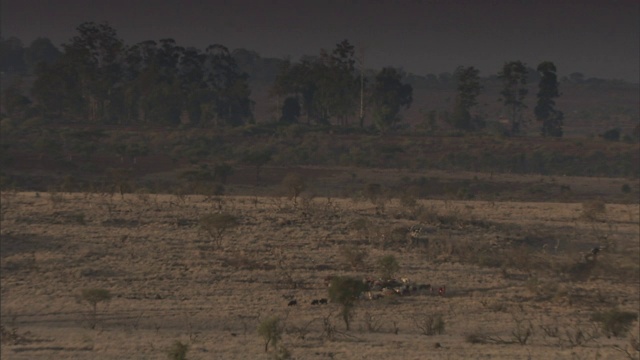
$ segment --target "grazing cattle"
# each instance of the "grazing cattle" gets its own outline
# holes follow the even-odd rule
[[[328,304],[328,300],[326,298],[322,298],[320,299],[316,299],[312,300],[311,305],[324,305]]]
[[[443,286],[439,288],[438,293],[441,296],[445,296],[446,291],[446,287],[444,284]]]
[[[294,300],[289,301],[288,305],[286,306],[296,306],[297,304],[297,300],[294,299]]]

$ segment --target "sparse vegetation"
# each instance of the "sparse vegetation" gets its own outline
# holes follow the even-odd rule
[[[301,193],[301,192],[305,190],[306,186],[306,181],[301,175],[294,173],[288,173],[284,178],[282,182],[282,186],[284,187],[287,192],[288,196],[293,200],[294,204],[297,204],[297,200]]]
[[[414,324],[421,332],[424,335],[430,336],[438,334],[443,334],[445,329],[445,322],[442,315],[424,314],[416,314],[413,318]]]
[[[638,83],[591,78],[546,61],[533,68],[518,59],[509,60],[498,74],[482,74],[471,64],[451,64],[456,73],[415,75],[396,68],[371,69],[371,51],[345,41],[295,60],[264,57],[254,51],[215,44],[204,49],[180,44],[169,37],[127,44],[109,23],[84,22],[61,48],[42,37],[27,45],[14,37],[0,38],[2,84],[0,124],[0,270],[1,359],[63,358],[174,359],[197,358],[245,359],[334,358],[394,359],[399,358],[541,358],[638,359],[640,347],[638,328],[640,207],[637,197],[640,174]],[[512,11],[512,17],[532,15]]]
[[[387,280],[392,279],[395,275],[400,269],[400,265],[398,261],[395,256],[391,255],[385,255],[378,259],[376,263],[377,264],[377,268],[379,272],[382,279]]]
[[[365,261],[368,256],[368,251],[363,248],[359,248],[355,246],[345,246],[341,248],[340,253],[345,262],[354,270],[361,269],[365,266]]]
[[[624,193],[630,193],[631,191],[631,187],[626,183],[621,186],[621,191]]]
[[[634,292],[638,266],[632,255],[638,247],[626,234],[637,234],[638,205],[606,204],[604,222],[584,219],[582,204],[421,200],[424,211],[432,216],[413,220],[404,216],[405,206],[397,200],[387,202],[387,214],[376,214],[370,203],[331,196],[296,210],[283,198],[187,195],[181,201],[172,195],[155,194],[149,185],[149,196],[66,193],[64,202],[52,209],[46,196],[17,192],[5,195],[10,197],[10,210],[4,214],[2,233],[2,273],[4,338],[11,339],[13,328],[20,337],[3,345],[3,354],[49,335],[64,344],[64,337],[45,333],[31,321],[58,321],[75,317],[83,327],[98,329],[82,347],[68,352],[92,350],[99,342],[114,344],[112,337],[121,336],[123,346],[135,346],[153,357],[167,358],[167,348],[150,344],[170,344],[180,335],[190,346],[189,359],[213,351],[206,339],[217,336],[229,345],[216,350],[226,357],[259,356],[264,352],[264,338],[256,332],[261,319],[278,316],[281,339],[267,346],[266,358],[297,357],[299,341],[318,347],[318,353],[330,352],[330,341],[345,340],[358,352],[370,357],[387,351],[378,345],[402,333],[409,340],[420,334],[438,337],[443,330],[449,340],[409,341],[403,355],[418,357],[436,341],[453,356],[459,356],[459,340],[479,344],[485,354],[521,354],[528,349],[546,355],[574,349],[577,353],[596,350],[608,358],[633,353],[628,337],[611,325],[611,339],[603,339],[605,322],[590,318],[592,310],[618,305],[627,311],[637,304]],[[20,293],[36,297],[46,294],[54,307],[66,306],[61,279],[119,291],[117,301],[96,301],[96,317],[90,301],[80,300],[86,311],[78,315],[23,315],[13,325],[10,310],[21,308]],[[211,211],[234,215],[243,224],[223,233],[223,239],[234,237],[234,245],[214,254],[198,242],[204,232],[198,220]],[[391,256],[399,263],[386,272],[378,260]],[[175,334],[172,323],[186,314],[186,328]],[[262,342],[256,348],[246,347],[252,329]],[[70,337],[88,330],[68,325]],[[595,243],[603,246],[595,261],[592,252]],[[414,236],[428,241],[416,246]],[[90,299],[108,299],[98,293]],[[83,224],[76,215],[85,214]],[[569,314],[588,313],[580,318]],[[210,317],[222,319],[211,324]],[[177,313],[172,304],[181,304]]]
[[[342,309],[340,314],[346,326],[346,330],[350,330],[350,325],[353,314],[353,309],[356,302],[362,292],[366,290],[366,287],[361,280],[347,277],[334,277],[331,281],[328,290],[330,301],[342,304]]]
[[[97,288],[82,289],[79,300],[83,302],[90,306],[91,310],[88,318],[88,322],[90,329],[94,329],[98,323],[98,304],[105,302],[109,302],[111,300],[112,296],[109,290]]]
[[[603,201],[597,200],[585,202],[581,205],[583,210],[582,215],[586,220],[595,221],[601,220],[606,213],[606,205]]]
[[[366,312],[363,316],[367,331],[372,332],[379,332],[382,326],[383,322],[380,317],[375,315],[370,312]]]
[[[634,321],[638,320],[638,313],[635,312],[623,311],[616,309],[612,309],[607,311],[597,312],[592,315],[591,319],[599,323],[604,334],[608,336],[622,337],[626,335]]]
[[[263,319],[258,326],[257,331],[259,335],[263,338],[265,346],[263,351],[268,352],[270,344],[274,348],[276,348],[282,336],[283,330],[280,323],[280,318],[276,316],[274,316]]]
[[[215,213],[206,215],[200,218],[200,228],[206,232],[217,248],[221,247],[224,234],[229,230],[238,226],[239,222],[237,217],[233,215],[224,213]]]
[[[189,345],[181,342],[182,341],[176,340],[172,345],[167,351],[167,355],[170,360],[187,360],[187,354],[189,350]]]

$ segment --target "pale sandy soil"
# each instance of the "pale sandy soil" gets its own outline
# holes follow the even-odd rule
[[[606,214],[596,220],[585,219],[582,204],[462,201],[421,201],[423,212],[417,215],[397,200],[386,202],[382,211],[367,201],[318,198],[296,207],[291,200],[277,198],[223,197],[211,201],[198,196],[126,195],[2,193],[1,270],[2,359],[164,359],[174,340],[190,344],[187,359],[238,359],[271,358],[255,328],[266,316],[281,316],[285,331],[280,342],[297,359],[623,359],[640,355],[630,344],[630,339],[639,337],[637,320],[628,336],[607,338],[590,319],[592,313],[613,308],[637,312],[640,307],[639,268],[639,205],[606,204]],[[329,275],[376,277],[375,260],[392,253],[402,265],[396,277],[408,277],[412,283],[448,287],[443,298],[428,291],[357,302],[350,332],[338,316],[340,304],[312,306],[310,300],[328,297],[324,279]],[[518,246],[527,249],[525,262],[580,263],[582,254],[598,244],[611,244],[598,258],[598,268],[581,282],[556,270],[526,266],[513,259],[498,267],[478,266],[463,259],[475,256],[457,246],[476,243],[495,251],[484,256],[505,256],[499,251]],[[216,248],[197,224],[202,215],[221,211],[237,216],[241,225],[225,234],[222,248]],[[114,294],[111,302],[99,304],[96,329],[89,329],[90,307],[77,299],[83,288],[103,288]],[[428,317],[441,315],[445,323],[444,334],[425,336],[416,324]],[[364,267],[353,269],[341,255],[348,244],[368,253]],[[429,245],[411,245],[406,230],[420,224]],[[583,344],[572,344],[569,334],[579,330],[597,336]],[[525,345],[514,343],[519,324],[533,330]],[[324,332],[323,320],[327,318],[339,333],[331,340]],[[484,335],[495,341],[472,345],[469,335]],[[560,329],[556,338],[545,333],[544,327]],[[287,306],[290,297],[298,300],[298,306]],[[367,319],[371,319],[375,331],[368,330]],[[454,220],[437,222],[437,216]]]

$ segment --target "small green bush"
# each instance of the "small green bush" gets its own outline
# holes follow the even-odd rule
[[[168,348],[167,354],[169,359],[172,360],[187,360],[186,356],[189,349],[189,345],[185,344],[178,340],[177,339],[169,349]]]
[[[395,256],[391,255],[386,255],[378,259],[377,263],[377,267],[379,272],[382,279],[387,280],[392,279],[399,270],[400,269],[400,265]]]
[[[257,331],[260,336],[264,339],[265,343],[265,352],[267,352],[270,344],[276,347],[278,343],[282,336],[283,330],[280,324],[280,319],[276,316],[265,318],[258,326]]]
[[[97,316],[98,312],[98,304],[102,302],[109,302],[112,297],[111,293],[107,289],[92,288],[87,289],[82,289],[80,296],[80,300],[86,303],[91,307],[91,311],[89,319],[89,327],[94,330],[98,322]]]

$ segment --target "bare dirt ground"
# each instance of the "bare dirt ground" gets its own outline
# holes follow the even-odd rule
[[[638,205],[608,204],[603,209],[583,203],[565,203],[419,200],[415,203],[395,199],[361,200],[330,198],[297,199],[231,196],[215,197],[138,194],[120,194],[2,193],[1,272],[2,359],[163,359],[176,340],[189,345],[187,359],[245,359],[277,357],[278,353],[265,345],[255,328],[267,317],[279,316],[283,335],[278,346],[286,348],[294,359],[614,359],[637,358],[638,323],[635,319],[628,334],[608,337],[591,315],[613,309],[638,313],[640,306],[640,218]],[[325,278],[337,275],[359,278],[378,278],[377,258],[392,254],[401,265],[394,277],[408,279],[411,290],[407,295],[388,295],[376,300],[358,299],[349,332],[339,315],[341,304],[311,305],[312,300],[328,297]],[[239,225],[225,232],[217,245],[198,224],[203,215],[222,212],[237,217]],[[98,303],[95,316],[80,294],[91,287],[110,291],[112,300]],[[428,320],[440,317],[444,322],[444,332],[425,336]],[[362,264],[347,256],[348,248],[366,255]],[[594,259],[584,257],[595,246],[608,246]],[[427,284],[436,289],[446,285],[444,297],[426,288]],[[286,306],[294,298],[298,305]]]

